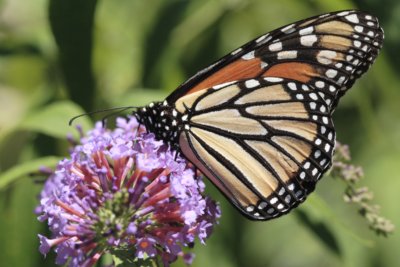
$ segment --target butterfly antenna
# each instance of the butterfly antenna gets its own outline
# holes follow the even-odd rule
[[[90,112],[85,113],[75,116],[74,117],[70,119],[68,124],[71,126],[74,121],[79,118],[85,116],[87,116],[100,113],[112,111],[118,111],[107,115],[101,120],[103,121],[108,117],[122,112],[129,109],[134,109],[139,107],[133,106],[126,106],[124,107],[120,107],[104,109]]]
[[[105,115],[102,119],[102,121],[103,128],[105,124],[106,126],[106,122],[108,118],[121,113],[125,111],[126,110],[133,108],[131,107],[121,107],[120,110],[118,110],[109,114]]]

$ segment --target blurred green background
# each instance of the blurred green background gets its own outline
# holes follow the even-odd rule
[[[54,165],[57,159],[67,155],[68,147],[65,137],[68,132],[75,134],[74,128],[67,125],[69,118],[85,111],[128,105],[143,105],[153,100],[160,100],[191,75],[251,39],[284,24],[325,12],[354,8],[368,11],[379,17],[386,36],[383,51],[372,68],[343,99],[334,116],[338,140],[350,145],[354,163],[364,166],[365,178],[362,183],[375,192],[375,201],[381,205],[381,213],[400,226],[400,122],[399,57],[400,39],[400,0],[333,1],[319,0],[242,1],[238,0],[191,1],[129,0],[29,0],[1,0],[0,5],[0,173],[0,266],[54,266],[54,254],[44,258],[38,251],[38,233],[46,233],[46,227],[38,223],[33,211],[41,188],[28,174],[43,165]],[[327,176],[320,182],[315,195],[299,209],[309,216],[315,226],[322,226],[330,232],[330,240],[323,239],[300,220],[297,212],[273,221],[258,223],[245,220],[209,185],[208,190],[222,205],[223,216],[206,246],[196,245],[194,266],[246,267],[287,266],[400,266],[400,234],[396,232],[387,238],[376,236],[358,214],[356,208],[343,202],[344,184]],[[87,117],[78,121],[86,130],[90,128],[91,119]],[[177,262],[175,266],[184,266],[183,262]]]

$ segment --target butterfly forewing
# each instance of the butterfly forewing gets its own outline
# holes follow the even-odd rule
[[[348,88],[352,86],[354,80],[365,72],[376,57],[383,41],[383,33],[376,18],[363,12],[357,11],[341,11],[317,16],[288,25],[261,36],[237,49],[209,67],[201,71],[184,83],[166,99],[170,102],[174,102],[183,95],[224,83],[239,80],[261,77],[279,77],[292,79],[318,87],[323,90],[325,100],[329,106],[336,106],[338,99],[336,95],[342,96]]]

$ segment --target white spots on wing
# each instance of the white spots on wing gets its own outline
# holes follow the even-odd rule
[[[329,78],[334,78],[337,74],[338,73],[337,70],[332,69],[328,69],[326,72],[326,76]]]
[[[305,179],[306,175],[306,173],[304,171],[300,173],[300,179],[303,179],[301,180]]]
[[[315,176],[318,172],[317,168],[314,168],[312,171],[312,175]]]
[[[261,61],[260,66],[262,69],[266,68],[268,65],[269,64],[263,61]]]
[[[314,93],[310,93],[309,95],[311,99],[316,100],[318,99],[318,96]]]
[[[366,14],[365,19],[370,20],[372,20],[372,16],[368,15],[367,16]]]
[[[288,189],[291,191],[292,191],[296,188],[295,187],[294,183],[292,183],[288,185]]]
[[[321,50],[317,55],[317,60],[319,63],[327,65],[332,63],[332,61],[337,55],[338,54],[334,51],[328,50]]]
[[[247,212],[253,212],[254,210],[254,206],[248,206],[246,209]]]
[[[231,81],[229,82],[228,82],[216,85],[211,88],[216,89],[217,89],[217,90],[230,85],[234,83],[236,83],[236,81]]]
[[[338,84],[341,85],[343,84],[346,78],[344,77],[346,76],[341,76],[337,81]]]
[[[245,60],[249,60],[254,59],[255,55],[255,51],[253,51],[255,50],[251,51],[248,53],[242,56],[242,59]]]
[[[355,23],[359,23],[359,20],[357,15],[355,14],[351,14],[353,15],[349,15],[344,18],[350,22]]]
[[[328,137],[329,140],[332,140],[333,136],[333,133],[331,132],[329,132]]]
[[[316,81],[315,83],[316,87],[320,88],[324,88],[325,86],[325,82],[321,81]]]
[[[275,43],[274,43],[270,45],[268,46],[270,47],[268,47],[270,51],[274,52],[282,50],[282,44],[281,42],[277,42]]]
[[[369,31],[367,34],[368,36],[373,37],[375,36],[373,35],[375,35],[373,31]]]
[[[351,12],[347,11],[344,11],[337,14],[339,16],[345,16],[349,14]]]
[[[307,36],[302,36],[300,37],[300,41],[301,45],[305,46],[310,47],[318,40],[316,35],[305,35]]]
[[[292,25],[289,25],[281,29],[281,31],[287,34],[289,34],[295,31],[295,28],[293,28],[295,24],[290,24]]]
[[[250,80],[245,81],[245,87],[249,88],[253,88],[256,87],[260,85],[259,81],[254,79],[250,79]]]
[[[324,113],[326,112],[326,107],[323,105],[321,105],[320,110],[323,114]]]
[[[328,124],[329,122],[328,117],[324,116],[323,115],[322,120],[324,124]]]
[[[283,187],[279,190],[278,195],[283,195],[285,192],[285,188]]]
[[[354,27],[355,31],[360,32],[360,33],[363,32],[363,26],[358,25]]]
[[[351,66],[346,66],[345,70],[348,71],[352,71],[353,69],[353,67]]]
[[[269,36],[269,34],[264,34],[266,35],[261,36],[257,39],[255,41],[258,47],[259,46],[263,45],[268,42],[272,39],[272,36]]]
[[[325,149],[326,152],[329,152],[331,147],[329,144],[326,144],[324,149]]]
[[[287,59],[293,59],[297,58],[297,52],[296,50],[292,50],[290,51],[284,51],[280,52],[277,54],[277,58],[278,60]]]
[[[353,43],[355,47],[360,47],[361,46],[361,42],[357,40],[356,39]]]
[[[335,92],[336,90],[336,88],[334,86],[330,85],[329,88],[330,93],[331,92]]]
[[[371,22],[367,22],[367,25],[370,26],[375,26],[375,23]]]
[[[275,204],[278,200],[278,199],[279,198],[275,197],[271,199],[270,202],[271,204]]]
[[[315,141],[316,146],[317,145],[321,145],[322,141],[320,138],[317,138]]]
[[[258,209],[261,210],[263,210],[267,205],[267,203],[263,201],[258,205]]]
[[[307,161],[304,165],[304,167],[303,165],[304,169],[309,169],[310,165],[311,165],[310,162]]]
[[[239,48],[237,49],[232,52],[231,51],[231,55],[235,55],[242,51],[244,49],[241,48]]]
[[[289,82],[288,85],[289,89],[295,91],[297,90],[297,87],[295,83],[293,82]]]
[[[314,110],[316,109],[316,103],[314,102],[310,102],[309,104],[311,109]]]
[[[283,79],[278,77],[265,77],[264,80],[270,82],[279,82],[283,81]]]
[[[299,34],[302,35],[307,35],[311,34],[314,30],[314,27],[313,26],[309,26],[309,27],[299,30]]]
[[[321,151],[320,150],[316,150],[314,154],[314,156],[317,160],[321,155]]]
[[[326,131],[326,127],[325,126],[321,126],[321,130],[320,128],[322,134],[325,134]]]
[[[301,94],[296,94],[296,98],[299,100],[303,100],[304,98],[305,97]]]
[[[325,168],[326,167],[325,164],[327,160],[326,159],[325,157],[324,160],[323,158],[320,162],[320,165],[324,167]]]
[[[331,103],[331,99],[327,98],[325,99],[324,99],[326,103],[326,104],[330,105]]]
[[[258,43],[262,42],[265,38],[266,40],[266,37],[269,35],[267,34],[265,35],[263,35],[256,39],[255,42]]]

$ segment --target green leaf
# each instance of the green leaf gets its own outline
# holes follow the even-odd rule
[[[24,120],[23,120],[19,126],[20,129],[39,132],[57,138],[66,138],[67,133],[77,134],[76,130],[68,124],[69,120],[73,117],[78,115],[84,113],[84,110],[74,103],[69,101],[61,101],[50,105],[38,111],[32,113]],[[89,130],[93,125],[90,120],[86,117],[82,117],[78,120],[77,124],[81,125],[84,131]]]
[[[11,183],[16,181],[18,179],[31,173],[37,172],[38,171],[40,167],[44,166],[49,167],[54,167],[61,159],[61,158],[53,156],[47,156],[49,157],[45,157],[37,159],[17,165],[11,168],[5,172],[0,175],[0,190],[4,189],[7,186]]]

